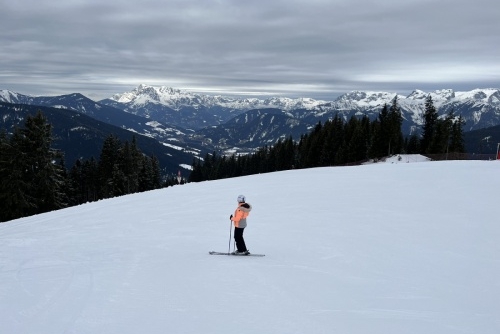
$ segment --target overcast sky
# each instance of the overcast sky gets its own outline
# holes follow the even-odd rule
[[[389,91],[406,94],[417,88],[427,91],[448,88],[459,90],[479,88],[500,88],[500,1],[494,0],[187,0],[0,0],[0,88],[31,95],[57,95],[79,92],[95,100],[131,90],[142,83],[157,86],[166,86],[198,92],[226,95],[281,95],[291,97],[309,97],[328,100],[351,90]]]

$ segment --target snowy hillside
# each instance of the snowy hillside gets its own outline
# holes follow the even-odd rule
[[[496,334],[500,332],[500,227],[498,220],[499,162],[432,162],[410,163],[410,159],[396,159],[384,164],[288,171],[186,185],[112,199],[0,224],[0,333],[156,334],[175,333],[233,334],[322,333],[375,334]],[[256,253],[266,253],[266,257],[209,256],[209,250],[227,251],[229,239],[229,217],[236,205],[236,195],[244,193],[253,207],[245,237],[249,249]]]

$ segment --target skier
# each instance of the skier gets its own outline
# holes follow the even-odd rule
[[[244,229],[247,225],[246,219],[250,212],[252,208],[250,204],[246,203],[244,194],[237,197],[238,205],[235,211],[234,216],[230,214],[230,219],[234,224],[234,237],[236,244],[237,250],[234,251],[233,254],[238,255],[248,255],[250,254],[246,247],[246,245],[243,236]]]

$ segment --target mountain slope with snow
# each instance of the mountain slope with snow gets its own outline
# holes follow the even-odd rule
[[[39,334],[80,333],[160,334],[169,333],[252,333],[447,334],[470,333],[495,334],[500,331],[500,284],[500,251],[497,201],[500,182],[498,175],[499,162],[468,161],[408,163],[403,159],[372,165],[287,171],[185,185],[111,199],[0,224],[0,313],[0,333],[35,333]],[[208,250],[227,251],[229,238],[229,217],[236,205],[236,198],[242,192],[253,206],[244,235],[251,252],[267,254],[264,258],[209,256]]]
[[[150,103],[159,103],[175,110],[188,106],[200,106],[211,107],[218,106],[238,110],[247,111],[252,109],[277,108],[287,111],[301,109],[318,111],[328,109],[349,109],[356,108],[362,110],[373,108],[381,108],[385,103],[389,104],[396,95],[402,107],[413,104],[423,105],[427,96],[431,96],[437,109],[446,103],[471,102],[489,104],[500,108],[500,89],[490,88],[461,92],[450,89],[439,90],[432,92],[425,92],[417,89],[407,96],[389,92],[361,91],[355,91],[344,94],[331,101],[316,100],[309,98],[298,98],[294,99],[283,97],[274,97],[265,99],[251,98],[233,98],[229,97],[205,95],[163,86],[159,87],[150,86],[142,84],[132,91],[114,95],[108,100],[140,106]]]
[[[156,87],[145,85],[140,85],[132,91],[116,95],[100,102],[141,116],[150,117],[159,121],[191,128],[195,130],[215,126],[221,127],[218,137],[222,136],[227,130],[225,124],[231,119],[251,110],[280,109],[285,115],[292,115],[301,122],[307,121],[306,127],[313,128],[319,121],[323,122],[339,114],[346,120],[355,115],[366,115],[372,119],[376,118],[385,104],[390,104],[396,95],[403,115],[402,129],[404,134],[416,133],[423,123],[423,115],[425,108],[425,99],[430,95],[442,116],[453,110],[456,115],[461,115],[466,122],[465,129],[468,131],[500,124],[500,88],[477,89],[466,92],[455,92],[452,88],[428,92],[417,90],[406,96],[395,93],[368,91],[370,92],[355,91],[342,95],[332,101],[319,101],[308,98],[293,99],[282,97],[274,97],[265,99],[249,98],[236,98],[206,95],[165,87]],[[276,141],[279,136],[271,136],[258,143],[257,147]],[[282,124],[284,132],[280,137],[286,137],[291,130]],[[269,133],[268,124],[263,124],[261,133]],[[231,137],[223,140],[230,141]],[[209,132],[216,132],[212,128]]]
[[[372,91],[368,92],[356,91],[345,94],[332,101],[319,101],[308,98],[293,99],[281,97],[274,97],[265,99],[251,98],[239,98],[204,95],[167,87],[157,87],[141,85],[131,91],[116,95],[96,103],[78,94],[56,97],[43,97],[35,98],[7,91],[0,91],[0,101],[33,104],[42,102],[46,105],[69,108],[83,112],[101,120],[150,136],[167,145],[172,142],[187,151],[248,152],[267,145],[272,145],[280,139],[291,136],[297,140],[320,122],[324,122],[338,115],[347,121],[354,116],[360,117],[366,114],[371,120],[377,118],[384,104],[389,104],[397,96],[403,118],[402,131],[405,136],[412,134],[420,134],[422,125],[426,98],[430,95],[442,116],[451,112],[465,120],[464,132],[500,125],[500,89],[491,88],[474,90],[466,92],[455,92],[449,88],[428,93],[417,89],[407,96],[394,93]],[[260,120],[255,122],[246,122],[256,114],[260,115]],[[142,124],[132,125],[131,113]],[[276,110],[283,114],[278,118]],[[481,153],[481,150],[469,153]]]

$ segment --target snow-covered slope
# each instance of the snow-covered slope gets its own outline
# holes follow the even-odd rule
[[[252,333],[447,334],[469,333],[496,334],[500,332],[500,258],[500,227],[498,220],[499,162],[438,162],[408,163],[407,158],[389,163],[361,166],[288,171],[186,185],[112,199],[0,224],[0,333],[79,334],[193,333],[216,334]],[[236,198],[242,192],[253,206],[245,236],[250,251],[267,254],[264,258],[248,257],[209,256],[208,250],[227,251],[229,238],[229,217],[236,205]]]

